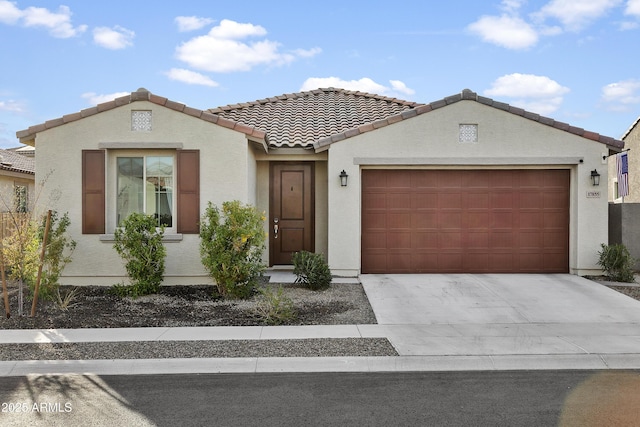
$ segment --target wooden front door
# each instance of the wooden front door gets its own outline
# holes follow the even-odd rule
[[[305,163],[272,163],[270,173],[270,219],[270,265],[284,265],[291,264],[292,253],[304,250],[314,252],[314,163]]]

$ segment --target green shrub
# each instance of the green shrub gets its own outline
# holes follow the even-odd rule
[[[633,267],[636,261],[630,254],[627,248],[623,244],[607,245],[601,244],[602,249],[599,253],[599,257],[598,264],[608,276],[611,280],[621,282],[635,282]]]
[[[52,211],[49,232],[47,236],[46,249],[43,265],[39,290],[39,297],[45,299],[52,300],[56,300],[58,296],[59,286],[59,277],[62,271],[68,263],[72,260],[71,256],[76,246],[76,242],[67,235],[67,230],[70,224],[70,222],[67,212],[59,219],[57,211]],[[46,223],[46,217],[44,217],[38,229],[37,237],[40,245],[42,245]],[[35,280],[37,280],[37,271],[35,279],[29,282],[32,291],[34,290]]]
[[[276,292],[268,287],[260,290],[260,294],[256,306],[256,312],[268,325],[280,325],[288,323],[296,318],[296,313],[293,302],[284,292],[283,286],[279,286]]]
[[[241,298],[247,298],[253,294],[259,277],[264,269],[261,259],[265,244],[265,234],[263,226],[265,219],[264,215],[259,213],[254,207],[242,204],[238,201],[223,202],[222,213],[219,208],[209,202],[200,226],[200,235],[201,241],[200,250],[202,262],[209,274],[215,281],[219,294],[224,297]]]
[[[32,296],[35,290],[46,224],[46,214],[39,223],[27,216],[14,218],[13,224],[14,228],[12,233],[4,239],[2,247],[6,266],[10,272],[10,277],[28,284]],[[47,238],[47,245],[43,262],[40,285],[38,294],[40,299],[55,300],[57,291],[59,287],[59,276],[67,264],[71,262],[71,256],[76,246],[76,242],[68,236],[67,232],[70,222],[67,212],[60,219],[56,211],[52,211],[49,232]]]
[[[158,292],[161,282],[162,284],[165,267],[166,249],[162,242],[165,227],[157,228],[157,222],[154,216],[147,215],[140,213],[131,213],[122,223],[122,227],[115,230],[115,241],[114,248],[126,263],[125,267],[132,284],[121,288],[118,293],[122,294],[127,293],[134,297]]]
[[[305,251],[293,253],[292,259],[294,266],[294,274],[297,276],[295,282],[313,290],[319,290],[328,288],[332,280],[332,276],[329,268],[322,255]]]

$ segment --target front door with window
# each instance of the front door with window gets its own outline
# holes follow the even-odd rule
[[[305,163],[272,163],[270,173],[270,186],[271,190],[270,199],[270,265],[284,265],[291,264],[292,253],[304,250],[314,252],[314,163]]]

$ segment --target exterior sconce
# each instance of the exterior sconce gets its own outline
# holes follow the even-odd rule
[[[341,185],[342,187],[346,187],[347,186],[348,174],[343,169],[339,176]]]
[[[594,186],[599,186],[600,180],[600,175],[595,168],[591,173],[590,177],[591,177],[593,187]]]

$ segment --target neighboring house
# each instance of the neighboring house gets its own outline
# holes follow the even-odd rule
[[[55,210],[70,212],[72,237],[78,242],[73,262],[66,267],[62,284],[113,284],[124,279],[123,263],[113,248],[113,232],[129,212],[145,210],[168,224],[165,240],[168,254],[165,283],[201,283],[209,281],[200,262],[198,223],[209,200],[217,205],[235,199],[254,205],[267,216],[268,247],[264,260],[269,266],[288,265],[293,251],[308,250],[325,254],[334,275],[354,276],[361,273],[496,273],[503,272],[592,274],[601,270],[595,265],[600,244],[607,241],[607,179],[602,156],[622,149],[623,142],[488,99],[469,90],[429,104],[421,104],[357,92],[330,88],[286,95],[203,111],[180,104],[141,89],[127,96],[17,132],[22,143],[37,147],[36,177],[50,173],[43,192],[60,194]],[[590,171],[600,168],[603,184],[593,187]]]
[[[0,212],[26,212],[30,210],[34,201],[35,191],[34,187],[35,179],[35,161],[33,156],[20,154],[14,150],[8,150],[0,149]]]
[[[640,226],[638,222],[640,215],[640,118],[638,118],[625,133],[622,138],[625,148],[629,150],[627,154],[627,169],[628,195],[622,197],[619,188],[616,155],[608,156],[609,198],[611,204],[609,208],[609,244],[624,244],[636,260],[634,268],[640,270]]]

